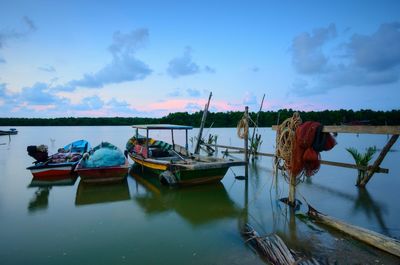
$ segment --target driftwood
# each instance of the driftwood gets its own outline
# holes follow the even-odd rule
[[[344,222],[329,216],[321,213],[314,209],[313,207],[309,206],[308,215],[313,219],[319,223],[329,226],[338,230],[346,234],[351,236],[356,239],[379,249],[394,255],[400,258],[400,241],[383,235],[367,229],[348,224]]]
[[[264,258],[269,262],[274,265],[291,265],[295,264],[306,265],[315,265],[319,264],[318,261],[313,258],[302,258],[297,255],[293,250],[290,250],[279,236],[275,234],[268,236],[261,237],[249,224],[245,224],[244,230],[242,233],[245,238],[246,238],[246,242],[250,244],[257,253]]]

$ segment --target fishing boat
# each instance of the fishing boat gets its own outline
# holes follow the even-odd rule
[[[51,180],[58,177],[63,176],[67,176],[73,173],[73,171],[85,152],[86,152],[91,148],[88,142],[84,140],[79,140],[71,143],[63,147],[58,149],[58,152],[52,155],[48,156],[48,149],[46,145],[32,146],[28,146],[27,149],[28,153],[31,157],[35,158],[34,165],[27,168],[32,174],[35,178],[43,180]]]
[[[133,125],[132,127],[136,129],[136,133],[133,137],[129,139],[126,145],[126,154],[134,161],[136,166],[140,166],[144,169],[148,170],[158,176],[161,183],[167,185],[187,185],[200,184],[220,181],[225,175],[229,167],[245,165],[244,161],[230,159],[229,160],[213,157],[207,157],[193,154],[188,151],[188,132],[192,127],[188,126],[165,124],[153,124],[149,125]],[[172,144],[162,141],[153,139],[149,137],[149,132],[156,130],[171,131],[171,136]],[[185,131],[186,142],[185,147],[176,144],[174,138],[174,131],[178,130]],[[139,134],[139,130],[144,130],[146,136]]]
[[[89,153],[85,153],[75,169],[75,170],[79,175],[84,182],[105,182],[120,181],[124,179],[127,175],[129,166],[128,159],[124,157],[123,152],[117,147],[107,142],[103,142],[92,149]]]
[[[15,128],[11,128],[8,130],[0,130],[0,135],[14,135],[18,134],[18,132]]]

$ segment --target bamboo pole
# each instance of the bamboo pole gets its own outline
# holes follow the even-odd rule
[[[372,166],[361,166],[354,164],[339,162],[330,161],[324,160],[320,160],[320,163],[325,165],[341,167],[354,169],[358,169],[368,171],[366,170],[371,170]],[[223,145],[211,145],[204,143],[200,144],[203,145],[213,147],[217,147],[235,150],[240,151],[235,153],[244,153],[244,148],[231,146]],[[272,157],[276,157],[276,155],[271,153],[257,152],[254,154],[261,156]],[[389,173],[389,169],[383,168],[378,167],[375,172],[380,173]],[[235,152],[231,152],[229,153],[233,153]]]
[[[258,122],[260,113],[262,109],[265,96],[265,95],[264,93],[261,103],[260,108],[257,114],[256,118],[256,122],[255,122],[256,124],[254,125],[251,139],[250,154],[250,155],[253,154],[253,158],[254,158],[253,149],[252,151],[253,147],[254,135],[255,135],[256,127],[258,127]]]
[[[291,172],[290,171],[289,187],[288,204],[293,207],[296,205],[296,176]]]
[[[244,153],[246,165],[245,168],[245,174],[246,180],[248,177],[248,164],[249,160],[248,149],[248,131],[246,132],[245,130],[244,135]],[[248,125],[248,106],[246,106],[245,109],[245,118]]]
[[[363,178],[358,186],[361,187],[365,187],[376,171],[377,170],[384,159],[386,155],[397,140],[399,137],[398,133],[397,135],[393,135],[382,150],[378,157],[372,166],[372,167],[368,172],[367,176]]]
[[[322,132],[326,132],[347,133],[370,134],[387,134],[396,135],[400,134],[400,126],[386,126],[388,125],[382,126],[360,125],[330,125],[328,126],[323,126],[323,128]],[[277,130],[277,129],[279,125],[273,125],[271,130]]]
[[[197,141],[194,153],[197,154],[199,154],[200,150],[200,145],[202,137],[203,128],[204,128],[207,115],[210,102],[212,96],[212,92],[210,92],[207,104],[206,103],[202,118],[197,139]]]
[[[323,214],[314,209],[313,207],[309,206],[308,215],[313,219],[320,223],[331,227],[351,236],[356,239],[368,244],[381,250],[385,251],[394,255],[400,258],[400,241],[383,235],[367,229],[348,224],[335,218]]]

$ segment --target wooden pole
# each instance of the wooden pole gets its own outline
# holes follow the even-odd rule
[[[198,138],[197,136],[197,141],[194,153],[197,154],[199,154],[200,150],[200,146],[202,135],[202,134],[206,119],[209,106],[212,95],[212,92],[210,92],[207,104],[206,103],[202,118],[201,124],[199,129]]]
[[[248,131],[246,132],[245,130],[244,135],[244,153],[246,165],[245,168],[245,174],[246,180],[248,177],[248,164],[249,160],[248,149]],[[248,125],[248,106],[246,106],[245,109],[245,118]],[[246,130],[246,129],[247,128],[243,129]]]
[[[260,108],[257,114],[256,119],[256,124],[254,125],[251,139],[250,154],[251,156],[253,153],[253,159],[254,157],[253,150],[251,149],[253,149],[255,130],[256,132],[256,127],[258,127],[258,122],[260,113],[262,109],[265,96],[265,95],[264,93],[261,103]]]
[[[372,166],[371,170],[369,170],[367,176],[362,179],[359,185],[359,187],[365,187],[368,182],[372,177],[373,175],[377,170],[384,159],[386,155],[397,140],[399,137],[398,133],[397,135],[393,135],[382,150],[378,157]]]
[[[296,203],[295,192],[296,194],[296,176],[294,176],[292,172],[290,172],[289,189],[288,203],[289,205],[294,207]]]
[[[367,229],[351,225],[329,216],[320,213],[310,206],[309,207],[308,215],[315,220],[320,223],[327,225],[340,231],[353,237],[354,238],[370,245],[399,257],[400,257],[400,241],[383,235]]]

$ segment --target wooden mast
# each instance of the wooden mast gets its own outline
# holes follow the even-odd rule
[[[194,153],[197,154],[199,154],[200,150],[200,146],[202,135],[203,130],[205,123],[208,111],[210,101],[212,96],[212,92],[210,92],[207,104],[206,103],[202,118],[197,139],[197,143],[196,144]]]

